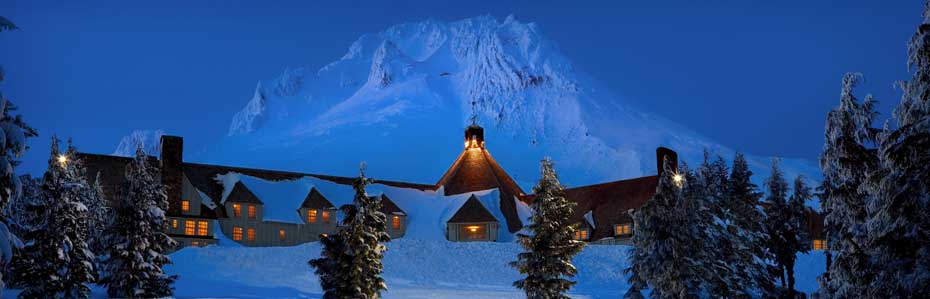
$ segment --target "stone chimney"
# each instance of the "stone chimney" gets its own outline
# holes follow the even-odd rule
[[[180,210],[181,192],[183,176],[183,170],[182,166],[183,160],[183,137],[164,135],[160,138],[161,146],[160,160],[162,179],[169,205],[168,212],[174,214],[179,214]]]
[[[657,165],[657,175],[661,176],[664,169],[663,164],[664,159],[667,158],[670,164],[670,168],[674,173],[678,173],[678,157],[676,152],[668,148],[664,147],[659,147],[656,149]]]

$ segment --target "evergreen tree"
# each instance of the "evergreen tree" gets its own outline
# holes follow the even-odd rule
[[[43,178],[42,193],[46,198],[43,202],[47,211],[39,224],[28,233],[29,244],[23,250],[32,253],[28,263],[19,268],[24,278],[20,283],[23,288],[20,298],[89,298],[90,290],[86,284],[95,281],[94,255],[88,248],[86,241],[86,222],[87,208],[81,203],[80,198],[86,195],[89,188],[84,180],[82,165],[70,153],[59,154],[57,139],[53,138],[49,167]]]
[[[334,235],[321,238],[324,248],[320,258],[308,261],[319,277],[324,291],[324,298],[380,298],[380,292],[387,289],[381,274],[383,270],[382,258],[386,248],[381,242],[389,241],[390,237],[386,232],[386,217],[380,210],[382,205],[380,196],[369,197],[364,189],[373,181],[364,175],[364,163],[360,175],[353,183],[355,194],[352,206],[342,208],[345,213],[343,221],[344,227]]]
[[[796,258],[798,253],[809,253],[811,240],[808,235],[808,225],[805,212],[807,209],[805,203],[813,197],[812,192],[805,182],[802,176],[798,176],[794,181],[793,193],[789,198],[784,210],[782,218],[787,221],[782,225],[785,248],[778,258],[781,262],[781,271],[786,275],[787,281],[786,288],[789,298],[795,298],[797,292],[794,287],[795,283],[794,270]]]
[[[728,182],[726,207],[729,211],[732,218],[733,236],[738,247],[734,266],[739,276],[744,278],[748,289],[758,290],[764,295],[770,294],[773,287],[771,274],[765,261],[769,259],[769,254],[766,248],[766,241],[767,237],[763,224],[766,217],[760,209],[760,201],[763,195],[758,190],[757,186],[751,182],[752,173],[745,158],[741,153],[737,153],[734,158]]]
[[[170,296],[173,290],[171,285],[177,277],[164,274],[163,267],[171,262],[165,252],[177,244],[164,233],[167,199],[161,182],[159,169],[148,160],[142,149],[138,148],[134,159],[126,168],[126,185],[119,199],[114,221],[108,229],[108,258],[102,262],[106,274],[101,280],[101,284],[107,287],[108,295],[112,297],[129,298],[146,298]]]
[[[728,189],[729,185],[728,174],[729,170],[724,160],[718,156],[712,160],[709,152],[705,152],[705,159],[701,166],[697,169],[696,180],[692,180],[685,188],[686,200],[690,199],[695,202],[694,210],[698,215],[695,226],[705,228],[702,243],[697,243],[695,248],[701,250],[695,255],[706,267],[700,277],[706,280],[705,286],[713,297],[738,298],[744,298],[749,297],[752,290],[751,280],[741,273],[746,268],[741,263],[749,253],[744,249],[747,245],[741,236],[737,235],[738,229],[735,222],[735,217],[728,204],[729,194]],[[712,246],[704,245],[708,241]]]
[[[8,203],[20,194],[20,186],[18,178],[15,173],[15,168],[20,164],[19,157],[27,150],[26,139],[37,136],[36,131],[25,123],[20,115],[11,115],[17,108],[0,92],[0,211],[5,210]],[[7,279],[3,279],[2,275],[13,260],[14,248],[23,246],[17,236],[12,233],[8,227],[9,222],[4,215],[0,215],[0,296],[4,287],[3,283]],[[13,23],[0,15],[0,32],[18,29]],[[0,83],[4,80],[5,74],[2,68],[0,68]]]
[[[850,73],[844,76],[839,106],[828,113],[825,134],[825,144],[820,159],[820,164],[824,179],[821,186],[823,195],[821,208],[825,214],[825,225],[827,249],[833,258],[827,272],[820,278],[821,286],[816,295],[821,298],[854,298],[868,293],[869,284],[874,278],[873,266],[870,262],[870,253],[868,249],[866,223],[867,218],[866,205],[871,196],[867,188],[868,179],[878,167],[877,152],[868,145],[876,140],[877,131],[871,127],[875,115],[874,104],[869,95],[861,104],[853,94],[853,89],[860,79],[862,75]]]
[[[691,256],[693,241],[701,236],[688,235],[703,229],[695,226],[688,226],[695,218],[689,208],[694,208],[683,203],[682,184],[688,184],[688,178],[692,177],[683,164],[681,173],[687,174],[684,180],[677,182],[667,159],[664,163],[664,170],[660,176],[656,194],[639,209],[634,212],[634,233],[630,255],[630,267],[625,270],[634,281],[627,296],[637,297],[644,284],[652,288],[650,297],[658,299],[671,298],[696,298],[701,297],[700,276],[694,271],[707,268]]]
[[[524,290],[527,298],[541,299],[570,298],[565,294],[576,282],[566,279],[577,274],[577,270],[571,262],[573,257],[584,248],[584,242],[572,239],[578,224],[569,223],[574,203],[566,199],[551,160],[547,158],[541,162],[542,177],[533,189],[537,197],[532,204],[533,214],[529,219],[531,223],[526,228],[532,235],[521,233],[517,234],[520,243],[526,251],[518,255],[518,260],[510,264],[527,277],[514,282],[514,286]]]
[[[771,175],[765,182],[768,192],[765,202],[768,206],[766,210],[767,215],[765,224],[768,235],[767,247],[772,256],[774,264],[774,270],[781,282],[781,289],[780,293],[784,294],[788,284],[785,271],[787,260],[795,254],[788,249],[790,226],[788,200],[789,187],[782,171],[778,166],[778,159],[772,159]]]
[[[923,21],[910,40],[908,48],[908,67],[913,72],[911,80],[899,83],[904,94],[892,114],[898,128],[888,129],[882,134],[879,149],[881,170],[874,175],[872,191],[875,195],[869,206],[868,241],[873,252],[872,261],[878,270],[868,286],[869,296],[875,298],[926,298],[930,293],[930,219],[926,216],[930,214],[930,1],[924,6]]]

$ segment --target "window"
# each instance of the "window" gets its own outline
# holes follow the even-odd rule
[[[207,221],[199,221],[198,224],[197,231],[197,235],[202,236],[207,236],[208,234],[208,228],[209,226]]]
[[[233,209],[233,216],[236,217],[241,217],[241,205],[237,203],[235,203],[232,205]]]
[[[822,239],[814,239],[813,242],[813,249],[816,250],[825,250],[826,248],[826,241]]]
[[[185,223],[185,235],[193,235],[195,234],[196,222],[192,220],[186,220]]]
[[[308,222],[311,223],[316,223],[317,217],[317,210],[308,210]]]
[[[286,233],[284,229],[280,229],[282,230],[279,230],[279,240],[281,241],[285,241],[286,235]]]
[[[588,237],[588,231],[586,230],[579,230],[575,231],[574,239],[577,240],[586,240]]]
[[[468,226],[464,226],[460,234],[464,239],[473,240],[479,240],[486,239],[486,225],[470,225]]]
[[[322,211],[322,219],[323,223],[329,223],[329,212],[327,211]]]
[[[256,217],[256,207],[253,205],[249,205],[248,208],[248,215],[249,219],[255,219]]]
[[[625,236],[630,235],[632,234],[631,225],[632,224],[621,224],[616,226],[615,227],[615,235],[620,236]]]
[[[178,227],[178,220],[176,219],[172,219],[171,222],[171,226],[173,229],[177,229]]]
[[[182,200],[181,203],[181,210],[184,212],[188,212],[190,209],[190,201],[186,200]]]
[[[233,227],[233,240],[240,241],[242,240],[242,234],[243,236],[242,228],[240,227]]]
[[[400,229],[401,224],[400,217],[395,215],[395,216],[392,217],[392,228],[396,230],[399,229]]]
[[[196,247],[200,247],[200,243],[197,241],[192,241],[191,245]]]
[[[255,230],[252,228],[248,228],[247,231],[247,241],[252,242],[254,242],[256,237]]]

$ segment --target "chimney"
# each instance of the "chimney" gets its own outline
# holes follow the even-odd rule
[[[465,133],[465,148],[484,148],[484,131],[482,127],[477,125],[473,123],[466,128]]]
[[[183,159],[183,137],[163,135],[160,140],[161,146],[160,159],[162,179],[169,205],[168,212],[177,214],[181,213],[179,208],[181,199],[183,173],[182,167]]]
[[[670,168],[674,173],[678,173],[678,157],[676,152],[668,148],[664,147],[659,147],[656,149],[657,167],[657,175],[661,176],[664,169],[663,165],[663,161],[667,158],[670,164]]]

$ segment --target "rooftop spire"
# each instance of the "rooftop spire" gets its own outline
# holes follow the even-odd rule
[[[470,117],[471,121],[471,126],[477,126],[477,114],[476,105],[477,103],[474,99],[471,103],[472,108],[472,112]]]
[[[465,130],[465,149],[474,148],[484,148],[484,143],[483,128],[477,124],[477,111],[476,106],[477,102],[473,100],[471,103],[472,107],[471,123]]]

